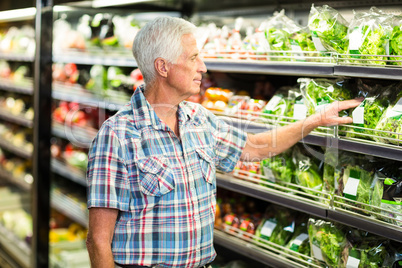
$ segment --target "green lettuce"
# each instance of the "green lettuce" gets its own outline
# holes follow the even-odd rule
[[[308,26],[312,34],[315,46],[319,51],[325,51],[336,52],[344,54],[348,47],[348,38],[346,38],[348,30],[348,24],[338,11],[332,8],[327,5],[323,5],[322,7],[315,7],[313,3],[311,8],[309,17],[308,22]]]

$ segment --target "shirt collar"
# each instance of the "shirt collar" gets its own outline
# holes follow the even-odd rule
[[[140,129],[141,128],[147,126],[153,126],[158,129],[162,129],[163,126],[161,121],[156,114],[153,108],[150,104],[146,99],[144,95],[144,84],[136,88],[131,98],[131,103],[136,127]],[[182,122],[180,123],[185,124],[189,120],[193,121],[196,112],[195,108],[186,101],[182,101],[178,106],[179,118]]]

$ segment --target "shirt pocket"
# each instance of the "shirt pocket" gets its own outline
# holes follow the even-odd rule
[[[153,196],[161,196],[169,192],[174,189],[174,178],[173,173],[170,167],[166,164],[167,160],[151,156],[151,157],[142,158],[137,160],[137,165],[139,169],[139,180],[140,188],[143,194]]]
[[[202,148],[197,148],[196,151],[200,158],[200,163],[201,171],[205,179],[208,183],[213,184],[216,174],[215,164],[214,160],[212,156],[211,157],[212,153],[210,150]]]

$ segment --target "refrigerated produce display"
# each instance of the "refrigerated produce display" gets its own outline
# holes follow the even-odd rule
[[[7,197],[0,207],[0,261],[12,267],[90,267],[85,245],[88,214],[85,203],[87,150],[100,125],[126,103],[135,89],[144,81],[130,50],[134,36],[148,20],[160,15],[184,17],[199,26],[198,40],[208,73],[204,75],[200,93],[187,100],[199,103],[227,122],[250,133],[259,133],[303,119],[331,102],[364,96],[362,105],[343,114],[353,117],[353,124],[318,128],[300,142],[285,152],[259,162],[239,162],[232,173],[217,173],[217,211],[214,236],[218,255],[213,267],[282,267],[400,267],[402,260],[402,176],[402,83],[402,37],[401,1],[383,1],[374,7],[371,1],[331,1],[315,3],[311,1],[242,1],[217,3],[207,0],[134,2],[122,4],[94,0],[81,2],[54,1],[52,15],[43,10],[29,18],[0,20],[0,190]],[[49,215],[38,220],[35,205],[29,206],[30,194],[39,193],[33,187],[48,184]],[[47,181],[38,170],[38,146],[48,153],[51,176]],[[40,228],[48,233],[48,240],[41,237],[32,245],[32,235]],[[35,31],[44,35],[54,33],[48,43],[35,40]],[[34,257],[39,249],[47,250],[49,258],[44,261]],[[49,139],[45,142],[38,138],[38,125]],[[52,82],[45,86],[38,73]],[[15,225],[15,218],[24,219]],[[43,24],[50,18],[54,23]],[[43,19],[34,23],[34,17]],[[36,50],[39,43],[42,54]]]

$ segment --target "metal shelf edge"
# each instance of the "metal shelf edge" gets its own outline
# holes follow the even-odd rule
[[[68,166],[61,162],[56,159],[53,158],[51,162],[52,171],[66,178],[83,186],[87,186],[86,180],[85,178],[85,174],[78,174],[69,170]]]
[[[32,152],[28,152],[22,148],[18,147],[13,145],[8,142],[1,139],[0,140],[0,147],[13,153],[17,155],[26,159],[28,159],[32,158],[33,153]]]
[[[17,124],[25,127],[32,128],[33,126],[33,120],[28,119],[20,115],[13,115],[9,113],[6,111],[0,109],[0,118]]]
[[[266,201],[270,202],[309,214],[317,216],[323,218],[327,218],[327,207],[323,206],[324,207],[317,206],[301,200],[297,200],[297,202],[288,198],[289,197],[284,196],[279,193],[274,193],[264,189],[265,187],[233,178],[228,175],[221,174],[217,173],[217,186],[223,188],[241,193]]]
[[[387,226],[383,224],[373,222],[372,220],[368,219],[363,216],[354,215],[347,213],[339,211],[335,210],[328,210],[328,219],[334,221],[339,222],[343,224],[351,226],[355,228],[364,230],[377,235],[388,238],[395,241],[402,242],[402,232],[396,230],[397,226]]]
[[[221,231],[214,229],[214,243],[222,246],[232,250],[245,256],[253,259],[270,266],[271,267],[287,268],[293,261],[289,260],[285,262],[280,260],[277,255],[268,251],[263,250],[256,246],[241,239],[228,235]]]
[[[386,79],[397,80],[402,80],[402,68],[379,67],[354,66],[340,65],[336,65],[334,68],[334,75],[337,76],[361,77],[370,78]]]
[[[333,76],[334,71],[332,64],[326,65],[295,64],[289,63],[288,64],[277,62],[266,62],[262,64],[253,63],[247,62],[225,61],[218,61],[206,60],[205,62],[207,69],[211,71],[231,72],[240,73],[265,74],[288,75],[295,75],[299,76],[301,75],[324,76]]]
[[[12,235],[5,227],[1,226],[0,227],[0,243],[1,247],[6,253],[12,257],[14,261],[18,262],[19,265],[22,265],[22,267],[30,267],[30,256],[31,252],[29,247],[28,247],[24,250],[16,244],[18,243],[16,242],[23,242],[15,238],[7,237]],[[5,232],[7,233],[2,233]]]

